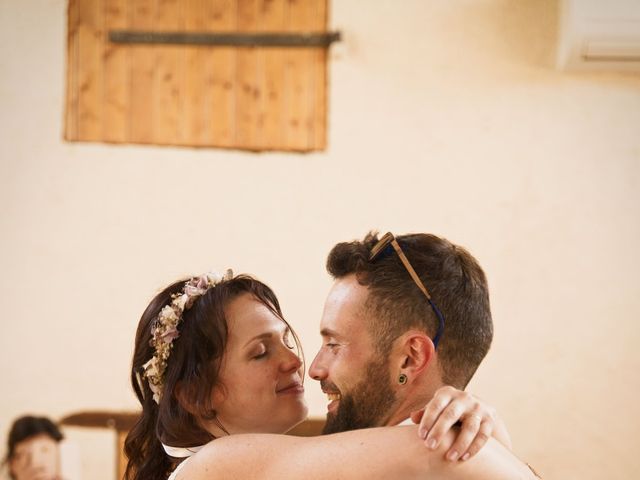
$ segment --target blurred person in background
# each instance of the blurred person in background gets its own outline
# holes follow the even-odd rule
[[[14,480],[61,480],[60,443],[64,438],[56,424],[46,417],[22,416],[14,421],[8,436],[8,449],[4,463],[8,466],[9,476]]]

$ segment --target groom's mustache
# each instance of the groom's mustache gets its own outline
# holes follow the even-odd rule
[[[328,381],[323,380],[319,383],[321,384],[321,388],[324,393],[341,393],[339,388],[333,383]]]

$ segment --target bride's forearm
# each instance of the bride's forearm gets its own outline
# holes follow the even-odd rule
[[[422,478],[429,471],[432,460],[438,455],[444,456],[444,450],[433,451],[426,448],[417,436],[417,427],[389,427],[355,431],[319,437],[297,437],[265,434],[235,435],[215,440],[195,456],[178,477],[193,480],[214,480],[219,478],[276,479],[281,480],[292,479],[318,480],[327,478],[385,480],[389,478]]]

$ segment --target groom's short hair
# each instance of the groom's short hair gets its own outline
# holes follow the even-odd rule
[[[465,249],[437,236],[429,234],[408,234],[395,237],[402,250],[430,293],[433,301],[444,315],[444,330],[437,348],[443,383],[462,389],[466,386],[489,349],[493,335],[487,280],[483,270],[473,256]],[[439,321],[424,295],[414,282],[398,256],[392,249],[370,261],[371,248],[380,240],[375,232],[370,232],[362,241],[344,242],[334,246],[327,259],[327,270],[335,280],[354,273],[360,285],[367,286],[369,295],[365,305],[365,312],[369,330],[381,355],[387,356],[394,340],[410,329],[421,329],[433,339],[438,329]]]

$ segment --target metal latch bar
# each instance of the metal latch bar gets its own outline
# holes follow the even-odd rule
[[[145,31],[111,30],[109,34],[109,40],[114,43],[129,44],[163,44],[251,47],[329,47],[331,43],[341,40],[341,32],[311,33],[220,33],[198,32],[155,32]]]

